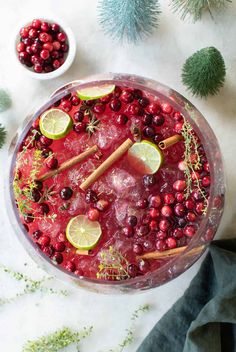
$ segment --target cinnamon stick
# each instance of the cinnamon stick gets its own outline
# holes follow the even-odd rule
[[[178,142],[183,140],[183,136],[179,134],[175,134],[177,135],[174,135],[158,143],[159,148],[163,150],[166,149],[175,144]]]
[[[40,181],[44,181],[49,178],[54,176],[59,173],[73,166],[82,161],[91,155],[97,152],[98,151],[98,147],[95,145],[86,150],[80,154],[62,163],[57,169],[47,172],[41,176],[36,180]]]
[[[158,260],[169,258],[167,257],[175,256],[182,253],[186,250],[187,246],[182,246],[184,247],[179,247],[161,252],[159,251],[150,252],[136,257],[138,259],[160,259]],[[205,246],[203,245],[192,249],[187,253],[185,254],[190,255],[195,255],[199,253],[203,250]]]
[[[133,143],[131,139],[128,138],[128,139],[119,146],[103,163],[89,175],[87,179],[80,185],[80,188],[85,191],[88,188],[110,167],[131,147]]]
[[[76,254],[81,255],[87,255],[85,256],[91,255],[91,251],[89,250],[83,250],[77,249],[76,252]]]

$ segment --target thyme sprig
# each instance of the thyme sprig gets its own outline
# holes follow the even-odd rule
[[[199,177],[194,177],[194,181],[192,176],[196,176],[196,171],[201,168],[201,158],[198,149],[199,149],[199,145],[191,125],[184,117],[184,122],[182,128],[181,133],[184,139],[185,150],[184,153],[185,172],[186,184],[185,194],[186,200],[190,196],[193,191],[193,186],[196,187],[203,199],[204,205],[203,214],[206,214],[208,203],[207,198],[198,178]],[[196,159],[192,162],[192,157],[193,153]]]
[[[91,335],[93,328],[92,326],[90,327],[85,327],[80,331],[75,331],[67,327],[61,329],[47,335],[43,336],[36,340],[32,340],[27,342],[23,348],[22,352],[57,352],[66,347],[73,344],[77,344],[78,349],[78,343],[83,339]]]
[[[135,310],[131,317],[131,324],[129,328],[127,329],[126,330],[126,334],[124,338],[120,344],[115,348],[109,350],[109,352],[123,352],[125,348],[132,344],[134,340],[135,324],[136,320],[140,317],[141,314],[147,312],[150,308],[151,307],[147,304],[143,305],[142,305],[137,309]]]
[[[110,246],[108,250],[105,250],[100,253],[100,263],[98,266],[97,278],[102,279],[120,280],[129,278],[130,276],[128,272],[128,267],[130,263],[128,261],[121,253],[111,246]]]

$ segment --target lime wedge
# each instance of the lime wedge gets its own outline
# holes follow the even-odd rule
[[[79,215],[71,219],[67,225],[66,232],[66,236],[69,242],[76,248],[83,250],[88,250],[94,248],[99,240],[102,233],[101,227],[99,223],[99,222],[90,220],[84,215]]]
[[[83,100],[91,100],[98,99],[111,93],[115,90],[115,85],[105,84],[104,85],[91,87],[83,88],[79,90],[77,90],[77,93],[80,99]]]
[[[56,140],[64,137],[69,133],[72,128],[72,121],[69,115],[61,110],[59,109],[50,109],[43,113],[41,117],[40,118],[40,122],[39,124],[41,133],[48,138]]]
[[[163,155],[160,149],[154,144],[146,140],[142,140],[144,141],[134,143],[131,147],[128,152],[128,158],[129,162],[132,166],[137,171],[142,174],[153,174],[159,169],[162,164],[163,160]]]

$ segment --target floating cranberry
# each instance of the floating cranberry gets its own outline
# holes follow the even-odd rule
[[[174,210],[175,214],[179,217],[183,217],[186,213],[186,209],[184,205],[181,203],[177,203],[174,208]]]
[[[51,240],[49,236],[47,235],[42,235],[39,240],[39,243],[44,247],[49,246]]]
[[[83,122],[79,122],[73,125],[73,128],[76,133],[81,133],[86,131],[86,123],[82,121]]]
[[[175,198],[173,194],[172,193],[168,193],[164,195],[164,200],[165,204],[169,205],[174,203],[175,202]]]
[[[127,270],[128,271],[128,275],[132,278],[136,277],[138,273],[138,267],[134,264],[129,264]]]
[[[87,217],[88,215],[89,220],[93,221],[97,221],[99,218],[100,214],[98,210],[99,209],[91,208],[88,210]]]
[[[67,37],[65,33],[64,32],[60,32],[57,34],[57,38],[59,42],[64,43],[66,41]]]
[[[154,175],[144,175],[142,180],[144,187],[149,188],[153,187],[156,183],[156,179]]]
[[[186,186],[186,184],[185,180],[178,180],[174,182],[173,187],[176,191],[180,191],[180,192],[185,190]]]
[[[49,31],[51,27],[49,23],[47,22],[42,22],[41,25],[41,30],[45,32],[48,32]]]
[[[191,225],[187,225],[186,227],[185,225],[184,231],[183,229],[185,235],[188,237],[193,237],[196,231],[195,227]]]
[[[147,260],[143,260],[143,259],[139,261],[138,264],[139,269],[141,273],[145,274],[146,273],[150,270],[150,265],[148,261]]]
[[[206,162],[206,164],[205,162],[203,166],[204,170],[204,171],[209,172],[210,170],[210,166],[208,162]]]
[[[32,22],[32,27],[35,29],[40,29],[41,28],[41,24],[42,22],[38,19],[34,19]]]
[[[42,231],[38,230],[37,230],[33,232],[32,236],[35,240],[39,240],[39,239],[42,235]]]
[[[133,237],[134,233],[134,230],[132,226],[127,226],[123,228],[122,231],[125,236],[129,238],[132,237]]]
[[[51,246],[46,246],[42,248],[42,251],[49,257],[51,257],[54,253],[55,252],[53,247],[50,245]]]
[[[56,264],[61,264],[63,261],[63,255],[60,253],[55,253],[52,258],[52,261]]]
[[[134,99],[138,100],[139,99],[143,96],[143,94],[141,90],[139,89],[134,89],[133,92]]]
[[[21,42],[17,44],[17,50],[19,53],[25,51],[25,44],[22,42]]]
[[[84,118],[84,113],[81,111],[76,111],[73,116],[75,121],[78,122],[82,122]]]
[[[110,102],[109,107],[110,105],[111,110],[115,111],[116,112],[120,110],[121,108],[121,101],[117,98],[113,98]]]
[[[73,194],[73,190],[69,187],[65,187],[61,189],[60,194],[61,199],[65,200],[69,200],[71,198]]]
[[[58,252],[63,252],[64,251],[66,247],[64,243],[62,242],[56,242],[54,245],[55,251]]]
[[[64,233],[60,233],[58,236],[58,241],[63,242],[67,241],[66,240],[66,235]]]
[[[176,122],[180,122],[183,121],[183,117],[181,113],[179,112],[175,112],[173,116],[173,117]]]
[[[188,212],[186,216],[187,221],[192,222],[196,221],[196,214],[193,212]]]
[[[42,145],[48,147],[46,146],[50,146],[52,144],[53,140],[46,137],[47,136],[41,135],[39,140]]]
[[[144,225],[149,225],[149,224],[152,219],[153,218],[151,218],[149,213],[146,213],[142,215],[141,219],[141,223]]]
[[[99,101],[105,104],[107,104],[111,99],[112,95],[110,94],[109,94],[105,96],[100,98]]]
[[[138,255],[141,255],[143,252],[143,248],[141,244],[137,243],[136,242],[133,246],[133,252]]]
[[[24,220],[26,223],[30,223],[34,221],[34,217],[32,213],[29,213],[24,216]]]
[[[172,249],[177,247],[177,242],[175,238],[171,237],[170,237],[166,239],[166,243],[169,249]]]
[[[56,169],[58,166],[58,160],[54,157],[50,157],[46,162],[46,166],[50,169]]]
[[[172,212],[172,208],[168,205],[164,205],[161,209],[161,213],[164,217],[168,217],[172,216],[173,210]]]
[[[171,114],[171,113],[173,110],[172,106],[170,104],[166,103],[162,103],[161,105],[161,109],[163,113],[167,114]]]
[[[46,215],[48,214],[50,210],[49,205],[45,203],[41,203],[39,207],[39,210],[42,215]]]
[[[198,202],[196,205],[196,209],[195,209],[197,213],[197,214],[202,215],[204,210],[205,206],[203,202]]]
[[[178,163],[178,169],[181,171],[185,171],[186,169],[186,162],[182,160]]]
[[[173,235],[174,237],[178,239],[182,238],[184,234],[183,233],[183,229],[181,228],[176,228],[175,230],[174,228]]]
[[[154,195],[156,196],[151,196],[149,199],[149,203],[150,207],[157,208],[159,207],[161,203],[161,199],[159,195]]]
[[[209,187],[211,182],[210,176],[204,176],[202,179],[202,186],[205,187]]]
[[[80,102],[80,101],[79,97],[75,96],[72,96],[71,98],[71,102],[73,106],[78,106]]]
[[[156,126],[162,126],[164,124],[165,120],[164,116],[160,115],[156,115],[154,116],[153,117],[153,124]]]
[[[185,207],[189,210],[193,210],[195,207],[195,202],[193,200],[189,199],[185,201]]]
[[[120,100],[126,103],[131,103],[134,99],[134,97],[131,91],[127,90],[123,90],[123,91],[120,96]]]
[[[150,138],[154,137],[155,133],[155,129],[154,128],[150,126],[146,126],[143,130],[144,137],[145,136]]]
[[[150,251],[154,250],[154,246],[153,242],[149,240],[145,240],[143,243],[143,246],[146,251]]]
[[[165,232],[169,229],[171,225],[169,221],[165,219],[164,219],[160,221],[159,224],[159,229],[164,232]]]
[[[143,108],[146,108],[147,107],[149,103],[149,99],[145,97],[141,97],[138,101],[139,105]]]
[[[105,105],[102,103],[96,103],[93,108],[93,111],[98,114],[102,114],[105,110]]]
[[[74,264],[72,261],[68,261],[65,266],[66,270],[70,271],[71,272],[75,272],[76,268],[75,262]]]
[[[147,126],[151,125],[153,117],[151,114],[149,114],[145,113],[142,117],[142,123]]]
[[[199,172],[193,171],[191,174],[191,178],[194,182],[195,181],[200,179],[200,175]]]
[[[63,100],[61,104],[61,108],[66,112],[68,113],[71,109],[72,107],[72,103],[68,100]]]
[[[145,236],[148,235],[149,231],[150,233],[150,227],[147,225],[140,225],[136,230],[137,235],[141,237],[141,236]]]
[[[90,189],[86,191],[85,198],[86,203],[94,203],[98,201],[98,198],[96,192]]]
[[[51,26],[51,31],[55,33],[56,33],[60,31],[60,26],[56,23],[52,23]]]
[[[183,122],[180,122],[176,123],[174,127],[174,131],[177,133],[181,133],[183,125]]]
[[[117,86],[116,85],[114,92],[113,91],[113,96],[118,98],[120,96],[122,92],[121,88]]]
[[[160,106],[156,103],[151,103],[147,106],[146,110],[147,112],[152,114],[154,115],[158,114],[160,110]]]
[[[142,199],[140,199],[140,200],[136,202],[136,207],[142,209],[144,209],[148,207],[148,200],[144,198]]]
[[[198,201],[203,200],[204,197],[203,196],[202,192],[198,189],[194,190],[192,193],[192,197],[196,200]]]
[[[186,220],[184,218],[181,218],[177,219],[178,226],[181,228],[183,228],[186,224]]]
[[[149,212],[149,213],[151,217],[151,218],[156,219],[159,215],[160,214],[158,210],[155,208],[151,208]]]
[[[125,125],[127,122],[128,121],[128,117],[124,114],[118,114],[120,115],[116,116],[116,123],[119,125]]]
[[[49,148],[42,148],[41,150],[41,154],[43,158],[48,158],[48,157],[52,152],[53,151]]]
[[[158,224],[156,220],[152,220],[149,224],[150,230],[153,231],[158,229]]]
[[[109,203],[108,201],[103,199],[99,199],[95,205],[98,210],[102,212],[103,211],[104,211],[108,208],[109,204]]]
[[[127,110],[129,114],[134,115],[141,115],[140,112],[141,112],[141,108],[136,104],[135,103],[130,105],[129,105]]]
[[[30,193],[30,197],[32,201],[37,202],[40,200],[41,196],[41,194],[38,189],[34,188],[33,188]]]
[[[137,217],[133,215],[129,215],[131,216],[128,216],[127,220],[127,224],[132,227],[135,227],[137,224]]]
[[[167,233],[163,231],[161,231],[161,230],[157,232],[156,235],[156,239],[161,240],[162,240],[166,239],[167,235]]]
[[[161,252],[166,250],[167,248],[167,244],[165,240],[157,240],[155,246],[156,244],[156,249]]]

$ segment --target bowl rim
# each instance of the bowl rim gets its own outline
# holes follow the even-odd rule
[[[40,80],[47,80],[59,77],[63,74],[69,69],[73,62],[76,54],[76,43],[75,36],[71,29],[68,25],[63,19],[53,16],[53,18],[48,16],[38,16],[32,19],[26,19],[19,24],[18,25],[15,34],[13,42],[14,48],[14,55],[18,65],[23,70],[32,78]],[[16,47],[19,42],[20,36],[19,32],[21,28],[25,26],[30,25],[32,21],[36,18],[41,20],[47,21],[51,23],[58,23],[59,25],[66,34],[68,39],[69,49],[64,62],[59,68],[51,72],[45,73],[38,73],[33,71],[32,68],[29,68],[21,63],[18,58],[18,53]]]
[[[43,267],[44,263],[47,267],[46,271],[52,272],[65,281],[68,277],[73,278],[77,285],[91,289],[91,287],[87,287],[86,284],[94,286],[94,290],[104,287],[113,288],[120,288],[123,292],[127,288],[136,291],[158,286],[141,288],[131,286],[140,282],[152,280],[153,273],[162,275],[161,274],[173,266],[177,262],[179,258],[193,249],[195,242],[201,238],[197,233],[201,234],[208,221],[209,216],[213,208],[209,206],[206,215],[202,220],[195,236],[192,239],[184,252],[176,256],[161,267],[142,276],[114,282],[100,279],[94,279],[76,275],[61,267],[56,266],[38,247],[25,230],[23,225],[19,218],[19,214],[15,205],[13,190],[11,186],[11,175],[14,168],[15,158],[14,154],[17,149],[20,143],[25,137],[24,133],[27,131],[33,120],[37,118],[40,113],[39,111],[49,107],[56,101],[73,90],[78,83],[82,87],[98,84],[110,83],[122,85],[135,84],[136,88],[139,88],[151,91],[157,95],[158,88],[149,88],[153,85],[163,88],[164,93],[160,94],[167,100],[171,101],[172,105],[179,105],[166,96],[167,92],[171,92],[175,94],[185,102],[192,109],[196,112],[205,123],[218,149],[220,162],[223,167],[222,159],[220,148],[216,137],[213,131],[204,117],[195,106],[191,103],[178,92],[159,82],[154,80],[136,75],[109,73],[105,73],[86,77],[81,80],[71,82],[58,89],[45,104],[40,106],[27,121],[25,125],[20,126],[18,133],[19,136],[17,142],[13,140],[14,151],[10,150],[9,154],[13,154],[9,158],[9,165],[6,180],[7,185],[5,186],[7,201],[11,206],[7,208],[9,217],[14,217],[18,224],[21,230],[21,235],[17,235],[18,239],[23,241],[26,240],[33,249],[33,260],[37,262]],[[206,249],[208,242],[202,242],[203,248],[199,255],[195,256],[188,266],[182,272],[178,272],[163,282],[166,283],[179,275],[193,265]],[[210,191],[210,197],[209,204],[213,205],[213,197],[216,185],[212,184]],[[221,194],[224,195],[225,191],[225,180],[223,168],[222,167],[221,174],[223,181]],[[222,210],[220,214],[217,226],[217,229],[223,212],[224,198],[222,204]],[[196,124],[190,116],[191,122],[195,126]],[[211,171],[214,175],[215,170],[211,166]],[[24,246],[30,255],[30,249]],[[37,253],[37,258],[35,258],[35,250]],[[149,86],[145,85],[148,80]],[[137,80],[143,83],[136,83]]]

